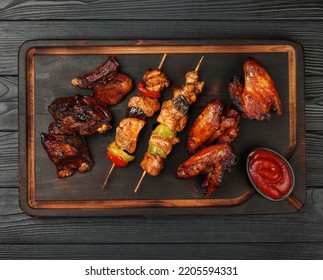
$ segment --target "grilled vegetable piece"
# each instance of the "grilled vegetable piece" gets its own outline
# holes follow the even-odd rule
[[[102,103],[91,96],[76,95],[74,96],[64,97],[60,97],[55,100],[50,104],[48,108],[50,113],[59,125],[61,130],[65,132],[77,133],[81,135],[89,135],[97,133],[102,133],[112,128],[111,123],[112,119],[112,115],[110,110],[106,104]]]
[[[230,107],[225,109],[222,103],[217,99],[215,99],[208,103],[206,107],[200,113],[192,125],[189,130],[188,135],[186,142],[186,148],[188,152],[192,154],[208,145],[216,140],[220,143],[225,142],[230,143],[238,136],[240,119],[240,115],[238,111]]]
[[[234,103],[242,113],[244,117],[260,121],[267,120],[271,117],[270,110],[275,110],[278,116],[282,114],[281,102],[274,82],[265,69],[254,59],[250,57],[244,64],[244,82],[239,76],[235,76],[229,85],[229,90],[230,96]]]
[[[118,73],[110,80],[102,80],[94,84],[93,89],[93,95],[95,98],[108,105],[111,106],[115,105],[122,101],[126,96],[133,88],[133,83],[130,77],[123,73]]]
[[[230,145],[226,143],[222,143],[209,146],[203,149],[194,155],[184,162],[178,167],[177,174],[178,178],[189,178],[194,177],[202,173],[206,173],[207,175],[204,180],[202,187],[206,188],[205,189],[204,196],[206,197],[212,194],[219,186],[222,181],[225,171],[231,166],[235,164],[236,160],[236,156],[233,151]]]
[[[115,76],[116,76],[119,65],[119,64],[113,55],[109,55],[107,59],[100,65],[94,69],[90,72],[75,78],[71,80],[71,84],[74,86],[81,88],[92,88],[95,82],[97,82],[100,80],[109,80]]]
[[[204,147],[208,141],[220,127],[221,116],[223,112],[224,108],[223,104],[217,99],[215,99],[207,104],[207,105],[198,116],[190,128],[188,133],[188,137],[186,143],[186,148],[188,152],[192,154],[202,147]]]
[[[93,163],[88,147],[84,138],[77,134],[58,134],[50,133],[52,134],[41,133],[41,140],[42,144],[48,155],[51,161],[56,165],[58,178],[62,178],[67,177],[72,175],[75,170],[79,172],[84,172],[90,170]]]
[[[132,161],[135,157],[130,155],[126,152],[120,148],[119,148],[115,142],[112,142],[112,143],[108,145],[106,154],[107,158],[117,166],[119,167],[123,167],[127,166],[128,162]]]
[[[133,153],[136,149],[140,131],[141,131],[145,124],[145,121],[140,119],[134,118],[125,118],[120,121],[119,125],[116,130],[115,142],[117,146],[121,149],[126,151],[129,153]]]

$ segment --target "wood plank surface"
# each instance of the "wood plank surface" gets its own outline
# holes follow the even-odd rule
[[[323,196],[323,189],[313,189],[308,190],[307,201],[304,207],[298,214],[280,215],[246,215],[210,216],[184,216],[143,218],[138,217],[104,218],[33,218],[21,213],[17,200],[17,189],[0,189],[0,209],[2,214],[0,222],[0,243],[5,244],[71,244],[101,244],[105,243],[112,244],[134,243],[138,244],[155,243],[186,243],[190,242],[199,243],[255,243],[290,242],[299,243],[308,241],[315,242],[323,242],[323,208],[322,204]]]
[[[323,246],[321,242],[317,243],[312,243],[302,242],[300,243],[239,243],[235,244],[221,243],[215,243],[193,244],[189,243],[183,244],[134,244],[97,244],[93,245],[85,244],[44,244],[40,245],[28,244],[1,244],[0,247],[1,254],[0,259],[48,259],[48,255],[52,259],[79,259],[134,260],[144,260],[149,259],[158,260],[177,259],[175,260],[214,259],[234,260],[238,259],[247,260],[254,259],[258,260],[279,259],[297,260],[302,259],[322,259]]]
[[[202,0],[190,1],[159,1],[151,0],[137,1],[87,0],[67,1],[5,0],[0,3],[0,259],[169,259],[323,259],[323,148],[323,111],[322,93],[323,79],[323,4],[322,0],[299,1],[287,0],[259,1],[237,0],[206,1]],[[299,213],[290,215],[232,216],[198,216],[151,218],[60,218],[36,219],[23,214],[18,204],[18,129],[17,125],[18,75],[18,49],[25,41],[36,39],[129,39],[133,40],[148,39],[280,39],[294,40],[304,46],[305,72],[307,183],[307,203]]]
[[[305,56],[305,73],[308,75],[323,75],[323,70],[321,66],[323,62],[323,44],[318,44],[318,39],[322,31],[321,27],[322,21],[312,21],[304,23],[300,21],[290,21],[286,22],[272,20],[255,22],[253,21],[233,22],[219,21],[173,21],[171,29],[168,21],[137,21],[100,21],[99,25],[97,21],[74,21],[68,24],[64,21],[15,21],[11,22],[5,21],[0,23],[0,38],[7,38],[0,41],[0,75],[17,75],[18,71],[18,65],[17,54],[21,45],[26,41],[40,39],[95,39],[114,40],[173,39],[252,39],[293,40],[302,44],[304,48]]]
[[[107,20],[133,19],[138,20],[202,20],[244,20],[248,19],[265,21],[269,19],[290,20],[305,20],[322,19],[322,2],[318,0],[304,1],[300,2],[291,0],[285,1],[274,0],[270,1],[263,0],[257,1],[239,0],[241,1],[206,1],[202,0],[188,1],[183,0],[173,1],[168,0],[164,1],[154,1],[148,0],[138,1],[124,0],[120,1],[106,0],[99,0],[95,1],[91,0],[65,1],[7,0],[0,3],[0,20],[22,20],[26,19],[37,20],[62,19],[75,20],[84,19]]]

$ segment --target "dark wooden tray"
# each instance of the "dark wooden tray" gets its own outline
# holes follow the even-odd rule
[[[253,148],[261,146],[274,149],[288,158],[295,172],[297,182],[293,193],[304,205],[306,198],[305,134],[303,53],[301,46],[293,42],[283,41],[209,40],[201,41],[171,40],[173,41],[28,41],[20,48],[19,59],[19,197],[21,209],[26,213],[33,216],[97,216],[207,214],[266,214],[291,213],[296,211],[287,201],[273,202],[255,194],[248,181],[245,169],[246,156]],[[185,130],[179,134],[181,142],[175,146],[166,163],[164,171],[157,177],[146,176],[137,195],[133,191],[142,171],[139,164],[146,149],[152,125],[156,120],[156,116],[148,121],[141,135],[136,154],[136,159],[125,169],[116,168],[105,191],[100,190],[107,172],[111,165],[105,157],[106,145],[114,139],[115,129],[103,135],[94,135],[87,138],[95,163],[91,171],[83,174],[76,173],[67,179],[58,179],[55,167],[49,159],[40,142],[40,132],[47,132],[51,117],[47,110],[48,105],[57,97],[78,94],[92,94],[89,90],[76,89],[70,85],[70,80],[74,77],[89,71],[103,61],[108,53],[115,55],[121,66],[121,70],[130,75],[136,84],[142,80],[143,73],[149,68],[157,67],[163,53],[169,53],[162,69],[167,73],[173,86],[182,84],[186,71],[194,69],[201,55],[205,57],[199,72],[206,85],[204,92],[190,111],[190,120]],[[195,118],[201,107],[214,98],[220,98],[226,105],[230,104],[227,87],[230,80],[235,74],[243,75],[242,65],[248,57],[254,57],[262,63],[275,81],[282,100],[283,116],[274,115],[270,121],[261,123],[242,119],[239,136],[232,145],[240,160],[225,177],[220,189],[207,199],[202,196],[201,177],[183,180],[176,178],[175,172],[179,164],[189,157],[184,147],[187,129]],[[133,90],[125,100],[112,108],[115,128],[124,115],[128,100],[137,90]],[[163,93],[162,101],[172,97],[172,87]]]

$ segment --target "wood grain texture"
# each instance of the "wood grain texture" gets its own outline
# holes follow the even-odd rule
[[[244,20],[248,19],[261,20],[275,19],[284,20],[290,20],[294,19],[303,20],[322,19],[322,4],[319,0],[302,2],[289,0],[285,1],[274,0],[269,2],[264,0],[258,1],[241,0],[239,1],[205,1],[201,0],[189,1],[182,0],[176,1],[154,1],[150,0],[136,1],[125,0],[119,1],[107,0],[99,0],[95,1],[91,0],[63,1],[7,0],[0,3],[0,20],[23,20],[28,19],[32,20],[65,19],[71,20],[86,19],[103,19],[107,20],[111,19],[152,20],[158,19],[167,20],[215,20],[227,20],[231,19],[236,20]]]
[[[18,183],[18,132],[0,132],[0,187],[17,187]]]
[[[0,189],[0,209],[2,214],[0,218],[0,244],[101,244],[105,243],[112,244],[137,243],[135,244],[158,243],[165,244],[170,243],[179,244],[192,242],[197,243],[242,243],[300,242],[323,242],[323,208],[322,204],[323,196],[323,189],[312,189],[308,191],[307,201],[303,209],[298,214],[280,215],[235,215],[211,217],[207,216],[188,216],[149,218],[131,217],[111,218],[42,218],[34,219],[20,212],[17,200],[17,189]]]
[[[298,243],[274,243],[240,243],[234,244],[220,243],[190,244],[192,243],[180,244],[97,244],[83,244],[79,245],[71,244],[44,244],[40,245],[34,244],[10,244],[12,245],[1,244],[0,247],[1,254],[0,259],[34,259],[38,260],[45,259],[81,259],[130,260],[145,260],[149,259],[156,260],[176,260],[223,259],[227,260],[246,259],[266,260],[271,259],[275,260],[280,259],[296,260],[321,259],[323,256],[323,247],[322,243],[308,243],[304,242]]]
[[[17,75],[18,71],[17,67],[18,63],[17,58],[17,54],[20,46],[27,40],[46,39],[91,39],[118,40],[129,39],[133,40],[148,39],[226,39],[278,39],[293,40],[302,44],[305,52],[305,73],[308,75],[323,75],[323,70],[321,66],[323,62],[323,44],[319,44],[317,38],[319,38],[321,33],[321,21],[312,21],[304,23],[296,21],[294,22],[286,22],[269,20],[267,21],[245,21],[241,22],[211,21],[176,21],[172,22],[172,28],[169,28],[170,24],[166,21],[73,21],[71,24],[64,21],[37,21],[1,22],[0,29],[0,38],[7,38],[0,41],[0,74],[5,75]]]

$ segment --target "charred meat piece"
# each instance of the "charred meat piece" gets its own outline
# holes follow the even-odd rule
[[[93,95],[95,98],[108,105],[111,106],[115,105],[122,101],[126,96],[133,88],[133,84],[132,79],[123,73],[118,73],[110,80],[102,80],[94,84],[93,89]]]
[[[189,130],[188,135],[186,142],[186,148],[188,152],[192,154],[208,145],[218,139],[218,143],[224,143],[222,142],[230,143],[238,136],[240,119],[240,115],[238,111],[230,107],[225,109],[222,103],[217,99],[215,99],[207,104],[207,105],[198,116]]]
[[[206,144],[209,144],[218,139],[218,143],[231,143],[238,135],[239,131],[240,117],[240,113],[236,110],[232,108],[227,108],[223,114],[220,119],[220,125],[218,129],[214,133],[211,138],[210,137]]]
[[[58,178],[62,178],[67,177],[72,175],[75,170],[79,172],[84,172],[90,170],[93,163],[91,156],[84,137],[77,134],[55,134],[53,133],[49,134],[41,133],[41,140],[42,144],[48,155],[51,161],[56,165]]]
[[[179,166],[177,172],[177,176],[180,178],[189,178],[194,177],[202,173],[206,173],[207,175],[205,178],[202,186],[205,188],[204,196],[208,196],[214,192],[219,186],[222,181],[223,176],[226,170],[231,166],[235,164],[236,160],[236,156],[233,151],[230,145],[226,143],[222,143],[209,146],[201,150]]]
[[[154,115],[160,108],[160,104],[157,98],[151,98],[143,94],[140,93],[136,95],[132,97],[131,97],[128,103],[128,108],[140,108],[148,118]]]
[[[127,151],[128,153],[132,153],[136,150],[136,146],[138,141],[140,131],[141,131],[145,124],[145,121],[140,119],[134,118],[125,118],[120,121],[119,125],[116,130],[115,143],[116,141],[117,146],[123,150]]]
[[[254,59],[250,57],[244,64],[244,82],[239,76],[235,76],[229,86],[229,90],[230,96],[234,103],[242,113],[244,117],[260,121],[267,120],[271,117],[270,110],[275,110],[278,116],[282,114],[281,102],[276,88],[274,82],[265,69]]]
[[[91,96],[75,95],[77,96],[62,97],[58,98],[51,103],[48,108],[50,113],[59,125],[62,131],[68,131],[82,135],[89,135],[97,133],[102,133],[112,128],[111,126],[112,116],[111,112],[106,104],[102,103]]]
[[[94,69],[90,72],[80,76],[71,80],[71,84],[74,86],[81,88],[92,88],[94,83],[99,81],[102,80],[109,80],[115,76],[116,76],[119,65],[119,64],[115,58],[111,55],[109,55],[107,59],[100,65]]]
[[[193,154],[199,149],[205,146],[209,141],[209,140],[220,127],[221,118],[224,108],[223,104],[217,99],[215,99],[207,104],[207,105],[198,116],[190,128],[188,133],[188,137],[186,143],[186,148],[189,153]]]

